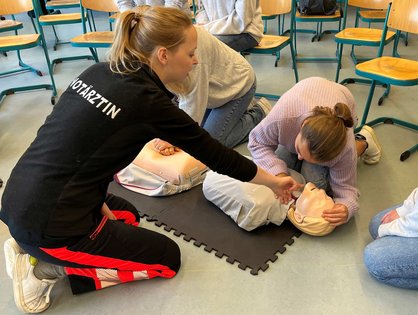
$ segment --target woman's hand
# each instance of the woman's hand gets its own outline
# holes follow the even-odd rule
[[[101,210],[101,214],[104,216],[108,217],[110,220],[114,220],[118,219],[116,217],[111,211],[106,204],[107,203],[103,203]]]
[[[286,176],[280,175],[282,176],[276,176],[276,177],[278,181],[278,187],[272,190],[275,192],[275,198],[279,198],[280,202],[286,204],[292,200],[293,200],[291,193],[292,191],[296,190],[301,189],[304,185],[297,182],[290,176]]]
[[[169,143],[158,138],[157,138],[153,140],[153,149],[163,155],[167,156],[172,155],[176,152],[180,151],[177,147],[173,146]]]
[[[288,203],[291,199],[291,191],[300,189],[304,186],[293,179],[293,178],[287,175],[283,175],[277,176],[272,175],[267,172],[260,167],[257,167],[257,172],[254,178],[250,182],[255,184],[264,185],[270,188],[274,193],[276,198],[279,198],[282,203]]]
[[[335,204],[333,208],[331,209],[324,210],[322,216],[326,221],[330,222],[332,226],[338,226],[343,224],[347,222],[348,216],[348,209],[345,205],[341,204]]]
[[[395,209],[388,212],[383,216],[381,220],[381,224],[386,224],[391,222],[399,218],[400,217],[398,213],[397,214],[397,209]]]

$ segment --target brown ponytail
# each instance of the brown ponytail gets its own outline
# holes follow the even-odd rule
[[[313,114],[305,120],[301,130],[302,138],[307,141],[308,147],[312,157],[319,162],[326,162],[331,160],[340,154],[346,144],[346,134],[347,128],[353,127],[354,122],[350,111],[347,105],[338,102],[333,109],[326,107],[317,106],[313,110]]]
[[[174,50],[185,40],[185,30],[193,25],[189,16],[181,10],[174,8],[158,6],[148,6],[144,5],[121,13],[117,21],[115,32],[114,41],[109,53],[110,69],[116,73],[126,74],[135,72],[144,64],[151,66],[150,61],[155,48],[159,46]]]

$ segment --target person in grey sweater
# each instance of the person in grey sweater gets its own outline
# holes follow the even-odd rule
[[[195,19],[197,24],[202,25],[212,34],[229,46],[238,52],[254,47],[260,42],[263,35],[263,25],[261,17],[261,8],[258,0],[225,0],[221,1],[213,0],[198,0],[197,10]]]
[[[169,86],[172,92],[178,95],[179,107],[187,113],[216,139],[228,147],[232,148],[248,140],[249,132],[268,114],[272,106],[266,99],[254,100],[256,85],[256,78],[253,68],[243,56],[217,39],[202,27],[195,26],[198,36],[196,53],[200,62],[193,69],[185,80],[179,84]]]

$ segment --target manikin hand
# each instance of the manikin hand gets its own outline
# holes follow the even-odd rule
[[[115,215],[114,215],[106,204],[107,203],[103,203],[101,210],[101,214],[104,216],[108,217],[111,220],[115,220],[117,219]]]
[[[397,209],[395,209],[388,212],[383,216],[381,220],[381,224],[386,224],[391,222],[399,218],[400,217],[398,213],[397,214]]]
[[[153,149],[161,154],[166,156],[173,155],[174,153],[179,151],[179,149],[177,147],[173,146],[169,143],[158,138],[157,138],[153,140]]]
[[[345,205],[339,204],[335,204],[333,208],[331,209],[324,210],[322,216],[324,219],[331,223],[331,225],[336,226],[344,224],[347,220],[348,218],[348,209]]]

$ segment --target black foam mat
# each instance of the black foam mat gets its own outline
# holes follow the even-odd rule
[[[278,259],[277,253],[282,254],[286,249],[285,244],[291,245],[294,241],[293,236],[299,237],[301,233],[287,220],[280,226],[270,224],[248,232],[238,227],[229,217],[213,204],[205,199],[202,190],[202,185],[197,186],[190,190],[176,195],[161,197],[151,197],[130,191],[113,182],[109,187],[109,192],[124,198],[136,206],[141,217],[145,217],[148,221],[152,221],[158,226],[164,225],[166,231],[174,230],[174,234],[179,237],[183,236],[184,240],[189,241],[193,240],[194,245],[199,247],[203,245],[205,251],[210,252],[215,251],[215,255],[220,258],[227,256],[227,261],[232,264],[238,262],[238,267],[243,270],[250,268],[250,274],[257,275],[260,270],[264,271],[269,267],[268,262],[274,262]]]

